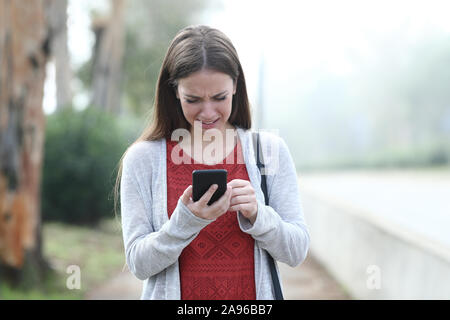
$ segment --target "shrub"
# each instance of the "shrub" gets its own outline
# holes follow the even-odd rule
[[[111,192],[114,184],[118,161],[126,148],[126,134],[114,116],[98,109],[90,107],[78,112],[71,108],[64,109],[48,116],[47,119],[42,184],[42,216],[45,221],[53,220],[77,224],[96,224],[101,218],[113,215],[113,201]]]

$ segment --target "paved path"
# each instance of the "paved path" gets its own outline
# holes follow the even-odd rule
[[[284,290],[284,295],[286,300],[321,299],[350,299],[342,289],[329,275],[310,254],[302,265],[292,268],[279,262],[280,273],[281,271]],[[126,300],[139,299],[142,287],[142,282],[133,276],[128,270],[121,272],[104,284],[88,293],[85,299],[92,300],[98,300],[102,299],[111,300]]]
[[[301,192],[313,192],[331,201],[349,205],[360,210],[371,214],[388,222],[392,225],[397,225],[410,231],[446,246],[450,248],[450,216],[449,212],[450,204],[449,198],[450,192],[450,169],[435,169],[421,170],[405,169],[403,170],[368,171],[333,172],[306,174],[301,174],[299,180]]]
[[[277,263],[280,269],[284,292],[283,292],[285,300],[298,300],[321,299],[327,300],[331,299],[340,300],[352,299],[344,290],[314,258],[311,253],[300,266],[294,268],[282,263]]]
[[[142,288],[142,282],[131,274],[128,270],[119,273],[108,281],[102,285],[94,289],[87,293],[85,299],[88,300],[135,300],[140,299],[140,296]]]

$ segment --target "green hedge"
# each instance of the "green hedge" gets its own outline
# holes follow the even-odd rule
[[[47,117],[42,185],[42,216],[45,221],[59,221],[76,224],[96,224],[102,217],[109,217],[114,216],[112,192],[117,172],[118,162],[128,143],[125,131],[117,118],[110,114],[93,107],[79,111],[69,108],[56,112]]]

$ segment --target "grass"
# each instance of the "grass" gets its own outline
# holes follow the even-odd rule
[[[96,228],[69,225],[60,223],[44,223],[43,228],[43,247],[44,255],[50,263],[55,272],[41,287],[26,291],[9,288],[4,284],[0,284],[0,299],[83,299],[85,294],[115,274],[123,269],[125,261],[121,230],[116,219],[103,220]],[[66,285],[67,279],[75,274],[67,272],[70,265],[79,266],[81,289],[68,289]]]

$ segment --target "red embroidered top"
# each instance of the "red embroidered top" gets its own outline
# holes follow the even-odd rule
[[[182,252],[179,258],[181,294],[181,300],[198,300],[202,299],[209,300],[256,300],[254,269],[254,239],[249,235],[241,231],[237,219],[237,212],[229,211],[204,228],[198,235]],[[200,169],[224,169],[228,171],[227,182],[236,179],[250,180],[243,160],[241,147],[238,141],[233,151],[220,163],[214,165],[198,164],[179,148],[175,149],[175,155],[180,157],[174,162],[172,152],[178,141],[167,140],[167,200],[169,219],[176,206],[179,198],[187,187],[192,184],[192,171]],[[183,164],[176,164],[181,158]]]

